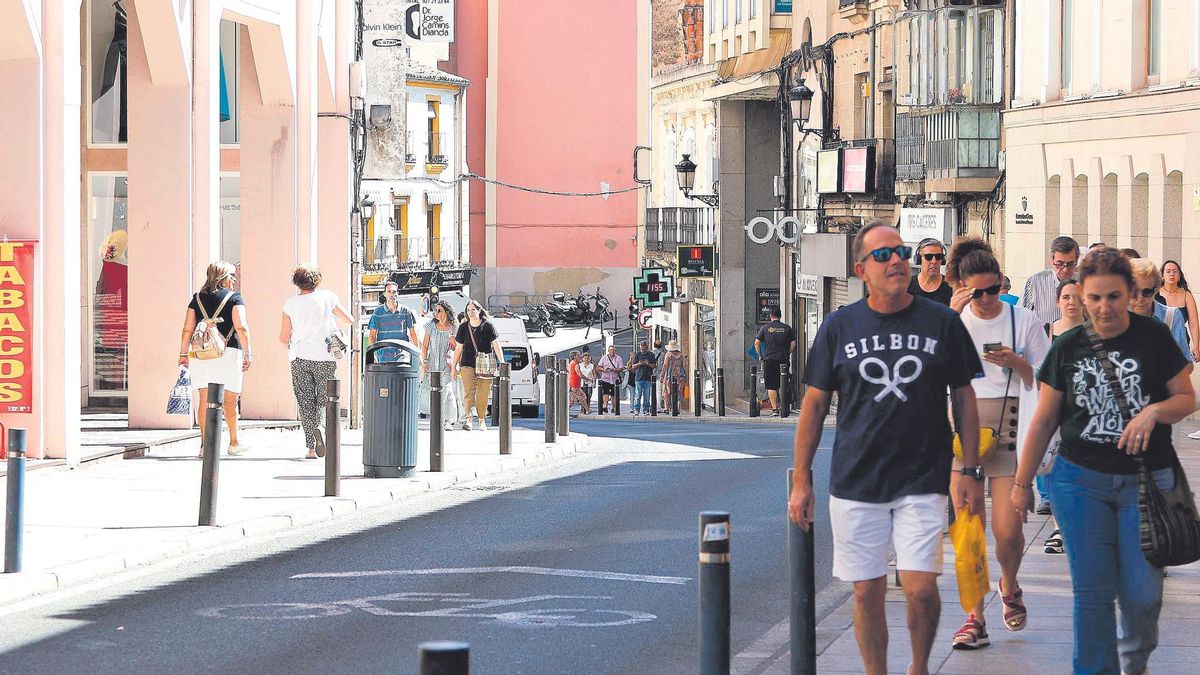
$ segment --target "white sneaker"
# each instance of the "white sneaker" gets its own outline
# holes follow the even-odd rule
[[[1188,438],[1191,439],[1196,440],[1200,440],[1200,430],[1197,430],[1197,431],[1187,435]]]
[[[228,454],[232,456],[236,456],[241,455],[249,451],[249,447],[244,445],[230,445],[228,448]]]
[[[470,420],[462,422],[460,426],[461,430],[472,431],[472,425]]]
[[[478,426],[478,430],[481,431],[487,431],[488,428],[485,420],[481,419],[479,422]]]

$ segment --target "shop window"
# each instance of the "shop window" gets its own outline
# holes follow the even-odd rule
[[[220,240],[220,247],[217,258],[230,263],[239,269],[238,279],[240,284],[240,211],[241,207],[240,190],[240,175],[235,174],[221,175],[219,180]]]
[[[221,20],[219,32],[220,38],[218,107],[220,124],[220,143],[227,145],[240,143],[239,104],[240,88],[238,74],[239,70],[240,50],[239,36],[240,24],[226,20]]]
[[[128,188],[126,175],[92,174],[89,179],[88,219],[89,245],[86,251],[89,288],[92,292],[91,303],[92,312],[91,323],[90,387],[92,395],[124,395],[128,388],[128,233],[127,228]]]
[[[127,142],[128,104],[127,84],[128,80],[128,10],[125,0],[91,0],[87,14],[89,62],[90,141],[94,144],[121,144]]]

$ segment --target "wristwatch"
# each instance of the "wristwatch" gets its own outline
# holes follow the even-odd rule
[[[984,480],[984,470],[983,466],[976,466],[974,467],[962,467],[960,471],[962,475],[976,479],[978,481]]]

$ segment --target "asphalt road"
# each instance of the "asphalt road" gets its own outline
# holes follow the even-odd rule
[[[313,527],[128,578],[0,617],[0,673],[411,673],[416,671],[418,642],[453,638],[470,642],[473,673],[687,673],[697,671],[697,513],[710,508],[732,513],[733,654],[743,652],[787,617],[785,471],[791,461],[791,425],[730,423],[720,425],[609,419],[576,424],[594,439],[586,453],[551,466],[462,486],[332,524]],[[817,532],[817,590],[831,582],[827,522]],[[817,486],[827,485],[828,452],[820,452],[814,471]]]

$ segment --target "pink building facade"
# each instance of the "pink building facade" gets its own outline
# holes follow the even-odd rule
[[[635,145],[645,145],[648,113],[648,1],[624,0],[602,3],[566,3],[553,0],[504,1],[458,0],[456,7],[456,39],[442,68],[475,82],[467,104],[467,159],[469,171],[510,184],[560,192],[609,193],[598,197],[573,197],[539,194],[472,180],[470,199],[471,262],[482,269],[482,289],[473,281],[472,292],[479,300],[506,298],[511,293],[594,292],[598,287],[616,303],[629,294],[638,265],[636,233],[645,205],[644,189],[618,192],[635,186],[632,161]]]
[[[0,236],[33,242],[32,319],[16,359],[28,385],[17,405],[0,406],[0,418],[7,426],[28,428],[30,456],[79,459],[80,410],[89,405],[127,407],[134,428],[188,427],[189,418],[165,415],[165,399],[177,375],[176,361],[185,306],[212,261],[225,259],[239,266],[239,283],[247,305],[255,360],[243,387],[243,418],[293,418],[286,350],[277,343],[281,305],[292,292],[291,269],[299,262],[316,262],[325,272],[325,286],[346,299],[349,290],[351,189],[349,65],[353,55],[353,0],[180,0],[15,0],[0,4],[0,101],[8,111],[0,124],[0,177],[7,189],[0,203]],[[16,368],[0,366],[0,378]]]

